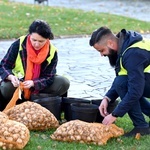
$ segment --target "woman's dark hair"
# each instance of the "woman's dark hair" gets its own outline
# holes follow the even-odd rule
[[[102,39],[102,37],[108,34],[112,33],[110,29],[104,26],[105,27],[101,27],[93,32],[91,36],[91,38],[89,42],[90,47],[91,46],[95,46],[93,45],[95,44]]]
[[[54,36],[52,32],[51,33],[51,29],[48,23],[43,20],[42,20],[36,19],[38,20],[33,21],[31,25],[29,27],[29,32],[30,34],[35,33],[37,33],[38,34],[44,38],[54,39]]]

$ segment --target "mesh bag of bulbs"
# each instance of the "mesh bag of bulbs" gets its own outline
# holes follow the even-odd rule
[[[44,130],[52,128],[55,128],[59,126],[59,123],[55,116],[48,110],[40,105],[34,102],[28,101],[26,101],[9,109],[5,111],[4,112],[8,115],[9,119],[14,120],[18,122],[20,122],[24,124],[30,130]]]
[[[78,120],[74,120],[67,122],[58,127],[56,131],[50,136],[52,138],[50,139],[61,141],[73,142],[73,141],[77,142],[90,144],[105,145],[110,138],[116,137],[120,136],[124,134],[124,130],[123,129],[118,127],[114,124],[108,125],[104,125],[100,123],[90,123]]]
[[[30,133],[28,129],[24,124],[11,120],[10,121],[8,117],[5,113],[1,112],[0,113],[0,148],[5,149],[23,149],[28,142],[30,137]]]

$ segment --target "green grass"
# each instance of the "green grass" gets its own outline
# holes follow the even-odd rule
[[[50,25],[55,36],[57,37],[67,35],[67,36],[76,35],[88,35],[92,33],[93,31],[101,26],[105,25],[111,27],[114,32],[118,32],[120,29],[125,28],[129,30],[133,30],[143,33],[149,33],[150,31],[150,22],[146,22],[121,16],[113,15],[106,13],[97,13],[93,11],[87,12],[80,10],[69,9],[53,7],[40,5],[35,5],[23,4],[11,2],[11,3],[6,0],[4,1],[0,1],[0,39],[6,39],[17,38],[22,35],[27,33],[28,32],[28,28],[32,21],[38,18],[38,19],[42,19],[47,21]]]
[[[17,38],[22,35],[27,33],[28,27],[34,19],[43,19],[47,21],[51,26],[53,32],[55,36],[60,37],[58,36],[84,35],[89,35],[94,30],[104,25],[109,26],[114,32],[118,32],[120,29],[125,28],[129,30],[134,30],[143,33],[150,33],[150,22],[139,21],[139,20],[129,18],[105,13],[97,13],[93,11],[89,12],[85,12],[81,10],[77,10],[61,8],[45,6],[34,5],[30,5],[17,3],[9,3],[8,0],[0,1],[0,39],[8,39]],[[59,142],[51,140],[50,135],[56,130],[52,129],[54,130],[50,130],[43,132],[37,131],[35,132],[31,131],[31,136],[30,140],[24,149],[25,150],[104,150],[102,149],[111,150],[149,150],[148,144],[149,146],[150,136],[143,136],[138,140],[131,138],[128,139],[121,137],[117,139],[110,139],[107,144],[108,145],[103,146],[91,145],[75,143]],[[119,118],[116,123],[120,127],[122,127],[126,131],[130,131],[133,127],[131,121],[126,114],[123,118]]]
[[[55,131],[53,128],[52,130],[48,130],[43,132],[39,131],[33,132],[32,130],[30,140],[24,149],[25,150],[104,150],[102,149],[111,150],[148,150],[149,140],[150,142],[150,136],[144,136],[137,140],[134,138],[127,138],[123,137],[113,138],[108,141],[106,145],[102,146],[100,146],[92,144],[82,144],[73,142],[73,143],[62,142],[54,141],[51,138],[50,140],[50,135]],[[133,127],[131,122],[127,115],[126,115],[122,118],[118,118],[116,125],[123,128],[126,132],[131,130]]]

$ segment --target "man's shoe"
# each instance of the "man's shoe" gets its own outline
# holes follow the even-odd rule
[[[150,134],[150,127],[144,128],[135,128],[137,127],[133,128],[130,132],[124,134],[124,137],[135,137],[138,132],[141,136]]]

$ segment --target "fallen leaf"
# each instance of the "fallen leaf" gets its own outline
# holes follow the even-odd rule
[[[44,139],[49,139],[47,138],[49,137],[44,134],[41,135],[42,139],[46,140]]]
[[[141,136],[141,135],[142,134],[138,133],[135,135],[135,139],[139,140]]]

